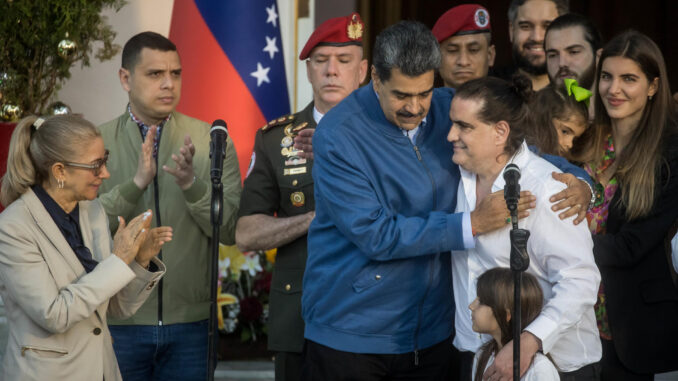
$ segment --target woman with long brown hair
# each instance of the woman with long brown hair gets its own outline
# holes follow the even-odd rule
[[[611,40],[603,49],[597,69],[598,91],[595,100],[594,134],[584,149],[580,159],[596,183],[596,203],[587,216],[594,236],[594,255],[602,277],[596,313],[603,345],[602,380],[652,380],[655,373],[678,369],[678,358],[675,354],[675,344],[678,339],[678,292],[672,282],[664,246],[664,238],[678,215],[678,143],[675,112],[663,57],[658,47],[650,38],[636,31],[627,31]]]

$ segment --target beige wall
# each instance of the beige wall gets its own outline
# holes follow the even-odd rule
[[[83,114],[85,118],[96,124],[100,124],[116,117],[123,111],[127,101],[127,95],[121,88],[118,77],[121,58],[119,53],[114,59],[102,63],[93,58],[89,67],[82,68],[77,63],[71,70],[71,76],[54,98],[69,104],[74,112]],[[107,10],[103,12],[117,34],[115,42],[121,46],[132,36],[143,31],[152,30],[168,37],[169,33],[173,4],[173,0],[131,0],[118,12]],[[305,65],[298,61],[298,53],[294,53],[294,0],[278,0],[279,13],[289,92],[292,106],[292,99],[294,80],[294,62],[297,61],[298,74],[297,79],[297,109],[303,108],[312,98],[312,93],[306,77]],[[313,29],[313,21],[312,17],[299,20],[298,25],[299,52]],[[314,15],[314,4],[312,0],[310,15]]]

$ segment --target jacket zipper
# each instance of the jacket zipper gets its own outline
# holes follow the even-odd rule
[[[59,354],[63,355],[67,355],[68,351],[53,349],[44,348],[32,346],[22,346],[21,351],[21,356],[25,358],[25,352],[29,350],[38,352],[42,351],[43,352],[50,352]]]
[[[154,196],[156,223],[158,227],[162,226],[161,221],[159,199],[159,195],[158,178],[157,169],[159,168],[158,164],[158,160],[157,155],[155,159],[156,163],[156,174],[153,181],[154,183]],[[163,279],[161,278],[158,282],[157,291],[158,289],[158,325],[161,326],[163,325],[162,303],[163,289]],[[160,250],[157,256],[162,261],[162,250]]]
[[[418,336],[420,330],[423,311],[423,305],[431,285],[432,279],[432,272],[433,270],[431,261],[429,261],[429,278],[425,292],[421,301],[419,304],[418,311],[417,324],[414,337],[415,350],[414,351],[414,365],[419,366],[419,359]],[[418,159],[426,171],[432,185],[433,201],[433,209],[435,209],[437,202],[437,193],[434,180],[428,168],[424,163],[420,152],[418,146],[410,141]]]

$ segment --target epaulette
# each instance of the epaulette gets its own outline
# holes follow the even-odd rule
[[[297,132],[307,127],[308,126],[308,122],[304,122],[296,126],[292,129],[293,132]]]
[[[262,127],[261,130],[264,132],[268,131],[275,127],[286,125],[292,123],[294,119],[295,118],[293,114],[288,115],[280,117],[276,119],[271,120],[268,124]]]

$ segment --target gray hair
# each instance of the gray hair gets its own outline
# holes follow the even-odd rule
[[[397,68],[405,75],[411,77],[419,76],[432,70],[437,70],[440,65],[441,57],[438,42],[429,29],[423,23],[412,21],[401,21],[382,31],[376,38],[373,56],[373,65],[380,80],[385,81],[390,80],[392,68]]]
[[[510,23],[514,23],[517,16],[518,8],[529,0],[512,0],[509,6],[508,13],[508,19]],[[555,4],[557,11],[559,16],[569,13],[569,0],[549,0]]]

